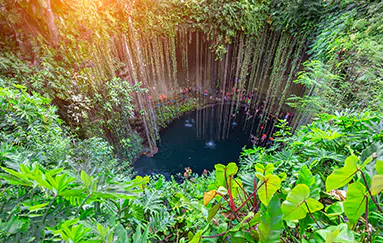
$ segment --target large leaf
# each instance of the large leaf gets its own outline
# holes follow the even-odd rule
[[[376,163],[376,170],[378,174],[383,174],[383,160],[378,160]]]
[[[274,169],[274,165],[272,164],[267,164],[266,167],[263,165],[259,163],[255,165],[256,172],[258,172],[264,175],[271,174],[273,173]]]
[[[204,195],[204,199],[203,197],[204,206],[207,206],[210,201],[214,198],[217,193],[216,190],[212,190],[208,192],[205,192]]]
[[[307,165],[303,165],[299,172],[297,182],[295,183],[300,184],[306,184],[310,189],[310,197],[315,198],[313,199],[319,200],[320,196],[320,188],[318,183],[317,185],[317,180],[312,174]],[[317,179],[320,180],[320,179],[321,178]]]
[[[378,167],[379,161],[383,161],[383,143],[379,142],[380,143],[375,143],[368,147],[364,150],[363,151],[360,157],[360,160],[363,161],[367,160],[372,154],[375,158],[372,163],[370,163],[365,167],[364,172],[371,178],[373,177],[375,173],[374,169],[376,163],[376,169],[378,169]],[[383,172],[379,172],[382,173],[383,173]]]
[[[269,203],[272,197],[278,189],[280,189],[281,184],[281,180],[279,176],[270,174],[267,174],[264,178],[262,182],[263,184],[258,190],[257,192],[260,199],[263,204],[267,206]]]
[[[275,195],[271,200],[268,205],[267,210],[261,217],[261,221],[258,227],[260,240],[261,243],[265,243],[278,242],[280,239],[280,235],[283,231],[284,228],[282,220],[282,214],[280,206],[280,201]]]
[[[203,231],[201,230],[197,232],[192,238],[189,242],[190,243],[198,243],[200,242]]]
[[[339,169],[335,169],[333,173],[329,176],[327,177],[326,182],[326,191],[329,192],[332,190],[339,188],[344,186],[352,180],[354,175],[358,172],[358,165],[357,167],[358,157],[355,155],[351,155],[345,160],[345,164],[343,168]]]
[[[226,166],[226,175],[227,177],[231,175],[235,175],[238,171],[238,166],[235,164],[237,163],[231,162]]]
[[[225,166],[221,164],[217,164],[215,165],[216,173],[216,180],[219,186],[223,186],[226,187],[226,183],[228,179],[230,176],[234,176],[238,171],[238,166],[233,162],[232,162]],[[226,174],[226,178],[225,176]]]
[[[304,184],[298,184],[290,191],[286,199],[282,204],[283,219],[288,220],[296,220],[301,219],[306,217],[309,209],[311,213],[319,210],[323,208],[323,205],[319,202],[311,198],[309,198],[310,194],[310,190],[308,186]]]
[[[330,219],[336,219],[341,216],[344,212],[344,207],[343,202],[339,201],[330,205],[325,208],[325,215]]]
[[[371,192],[374,196],[380,193],[383,189],[383,160],[378,160],[376,163],[376,170],[378,174],[373,177],[371,183]]]
[[[217,204],[215,205],[208,210],[208,217],[207,221],[209,222],[214,218],[218,211],[220,207],[220,204]]]
[[[345,213],[348,218],[350,222],[355,223],[357,222],[361,215],[365,212],[366,208],[366,190],[365,186],[361,183],[360,182],[356,182],[354,183],[349,185],[348,188],[346,196],[346,200],[344,203],[344,207]]]
[[[226,187],[226,184],[225,175],[224,175],[226,167],[224,165],[220,164],[217,164],[213,167],[215,167],[216,173],[216,181],[220,187],[221,186]]]
[[[355,240],[353,231],[349,229],[348,225],[344,223],[341,224],[337,226],[330,226],[325,229],[323,229],[316,231],[316,235],[314,236],[315,242],[321,243],[322,242],[331,243],[335,242],[344,243],[354,242]]]
[[[375,175],[372,180],[371,183],[371,192],[373,196],[374,196],[380,193],[383,189],[383,175]]]

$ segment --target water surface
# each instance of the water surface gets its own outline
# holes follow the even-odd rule
[[[254,134],[256,125],[254,125],[251,133],[253,119],[247,116],[243,107],[239,109],[235,113],[234,108],[228,105],[213,105],[199,111],[193,111],[185,114],[178,119],[172,122],[167,128],[160,132],[161,139],[158,143],[158,153],[152,157],[142,156],[134,163],[134,167],[138,174],[143,175],[160,173],[166,176],[173,175],[184,171],[184,168],[189,167],[195,172],[201,174],[205,169],[209,171],[214,170],[214,165],[218,163],[227,164],[232,161],[237,162],[243,147],[252,145],[250,137],[250,133]],[[255,119],[256,124],[259,120]]]

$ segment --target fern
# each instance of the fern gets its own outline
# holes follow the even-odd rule
[[[161,191],[154,192],[147,189],[145,189],[145,190],[140,201],[141,201],[143,208],[145,213],[155,213],[161,210],[162,207],[163,209],[163,202],[161,198]]]
[[[157,212],[152,214],[152,215],[150,218],[149,225],[152,230],[157,233],[160,232],[161,232],[165,233],[169,228],[175,224],[175,220],[173,216],[165,209],[167,208],[162,208]]]

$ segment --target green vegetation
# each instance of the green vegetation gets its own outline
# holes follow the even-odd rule
[[[69,138],[61,129],[49,101],[36,94],[32,97],[22,89],[1,89],[3,124],[10,124],[2,128],[2,138],[7,142],[2,145],[3,172],[0,176],[4,181],[1,205],[2,220],[1,224],[2,238],[5,242],[34,240],[52,241],[60,238],[68,242],[130,242],[141,242],[166,240],[172,242],[222,241],[226,239],[251,242],[274,242],[280,239],[313,242],[325,242],[329,240],[348,242],[358,241],[375,242],[382,241],[381,231],[382,213],[381,192],[383,188],[381,177],[382,173],[383,131],[380,122],[383,116],[373,112],[355,113],[346,112],[332,115],[322,113],[312,124],[299,128],[293,136],[277,138],[276,146],[268,149],[258,148],[244,149],[240,159],[240,168],[233,162],[226,166],[217,164],[214,172],[207,176],[193,176],[180,183],[173,180],[167,182],[163,176],[130,179],[131,171],[118,168],[119,164],[111,155],[107,145],[98,139],[79,141]],[[60,139],[61,143],[48,144],[55,139]]]
[[[1,140],[0,153],[0,242],[120,242],[368,242],[383,242],[383,133],[382,24],[383,2],[340,0],[339,1],[205,0],[112,1],[0,0],[0,136]],[[237,109],[241,98],[237,89],[257,96],[249,105],[252,109],[263,103],[265,111],[262,120],[269,112],[281,117],[285,108],[285,101],[297,111],[289,127],[287,120],[281,120],[271,148],[245,147],[237,163],[217,164],[214,171],[201,175],[185,175],[183,181],[167,180],[161,175],[141,177],[135,176],[130,164],[146,150],[154,151],[160,130],[183,113],[208,104],[214,91],[224,95],[232,91],[229,116]],[[200,94],[178,98],[188,86]],[[205,98],[202,94],[206,89],[209,94]]]

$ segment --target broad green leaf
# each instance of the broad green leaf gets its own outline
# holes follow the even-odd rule
[[[376,163],[376,170],[378,174],[383,174],[383,160],[378,160]]]
[[[261,181],[264,181],[266,177],[264,177],[266,176],[262,174],[264,173],[256,172],[254,173],[257,178]]]
[[[303,165],[299,171],[298,175],[297,184],[305,184],[309,187],[310,187],[315,184],[315,179],[311,172],[307,166],[308,165]]]
[[[216,181],[220,187],[221,186],[226,187],[226,181],[224,172],[226,167],[224,165],[220,164],[217,164],[213,167],[215,167],[216,173]]]
[[[267,206],[269,203],[272,197],[279,188],[280,190],[281,183],[281,179],[276,175],[268,174],[267,176],[266,174],[264,181],[259,183],[263,183],[263,185],[259,188],[257,192],[260,199],[263,204]]]
[[[329,192],[332,190],[339,188],[344,186],[352,180],[354,175],[357,173],[358,169],[357,165],[358,159],[359,158],[355,155],[351,155],[345,160],[345,164],[343,168],[339,169],[335,169],[333,173],[327,177],[326,182],[326,191]]]
[[[264,171],[265,175],[272,174],[274,170],[274,165],[272,164],[267,164],[266,166],[265,173]]]
[[[210,190],[212,191],[206,192],[204,194],[204,199],[203,197],[204,206],[207,206],[210,201],[214,198],[217,193],[215,190]]]
[[[330,205],[325,208],[325,215],[330,219],[334,219],[342,215],[344,212],[343,202],[339,202],[339,201]]]
[[[262,215],[260,219],[261,221],[258,227],[259,234],[260,240],[261,243],[265,243],[278,242],[280,239],[280,235],[283,231],[284,227],[282,219],[281,205],[279,200],[278,197],[274,196],[268,204],[266,212]]]
[[[243,188],[242,181],[240,179],[236,178],[234,182],[234,179],[229,178],[229,185],[231,185],[231,191],[233,198],[236,198],[239,193],[240,193],[241,189],[242,186]]]
[[[220,207],[220,204],[217,204],[215,205],[208,210],[208,217],[207,221],[209,222],[214,218]]]
[[[307,165],[303,165],[299,172],[298,177],[296,184],[306,184],[310,189],[310,197],[315,198],[313,199],[319,200],[320,196],[320,184],[317,183],[317,179],[312,174]],[[320,178],[318,178],[319,182],[320,180]]]
[[[262,164],[258,163],[255,165],[255,168],[256,172],[260,172],[258,173],[264,174],[265,168]]]
[[[238,171],[238,166],[235,164],[237,163],[231,162],[226,166],[226,174],[227,178],[231,175],[235,175]]]
[[[330,243],[337,242],[342,243],[346,243],[355,242],[355,239],[353,231],[349,229],[348,225],[345,223],[343,223],[337,226],[330,226],[324,229],[318,230],[315,233],[314,240],[319,243],[323,242]]]
[[[335,231],[329,233],[326,239],[326,243],[333,243],[338,235],[339,235],[340,231],[340,229],[336,229]]]
[[[318,211],[324,208],[323,204],[316,200],[312,198],[307,198],[306,201],[308,207],[311,213]]]
[[[296,220],[300,219],[305,218],[308,212],[309,208],[311,213],[319,210],[323,208],[323,205],[319,202],[309,197],[310,193],[310,190],[308,186],[304,184],[298,184],[290,191],[286,199],[282,204],[283,219],[288,220]]]
[[[356,182],[349,185],[348,188],[346,196],[346,200],[344,203],[344,207],[345,213],[348,218],[350,222],[355,223],[359,220],[360,216],[365,212],[366,208],[366,190],[365,186],[361,183],[360,182]]]
[[[383,189],[383,174],[381,175],[375,175],[372,180],[371,183],[371,194],[374,196],[380,193]]]
[[[199,243],[201,239],[202,233],[203,233],[201,229],[200,231],[197,232],[193,237],[189,243]]]

